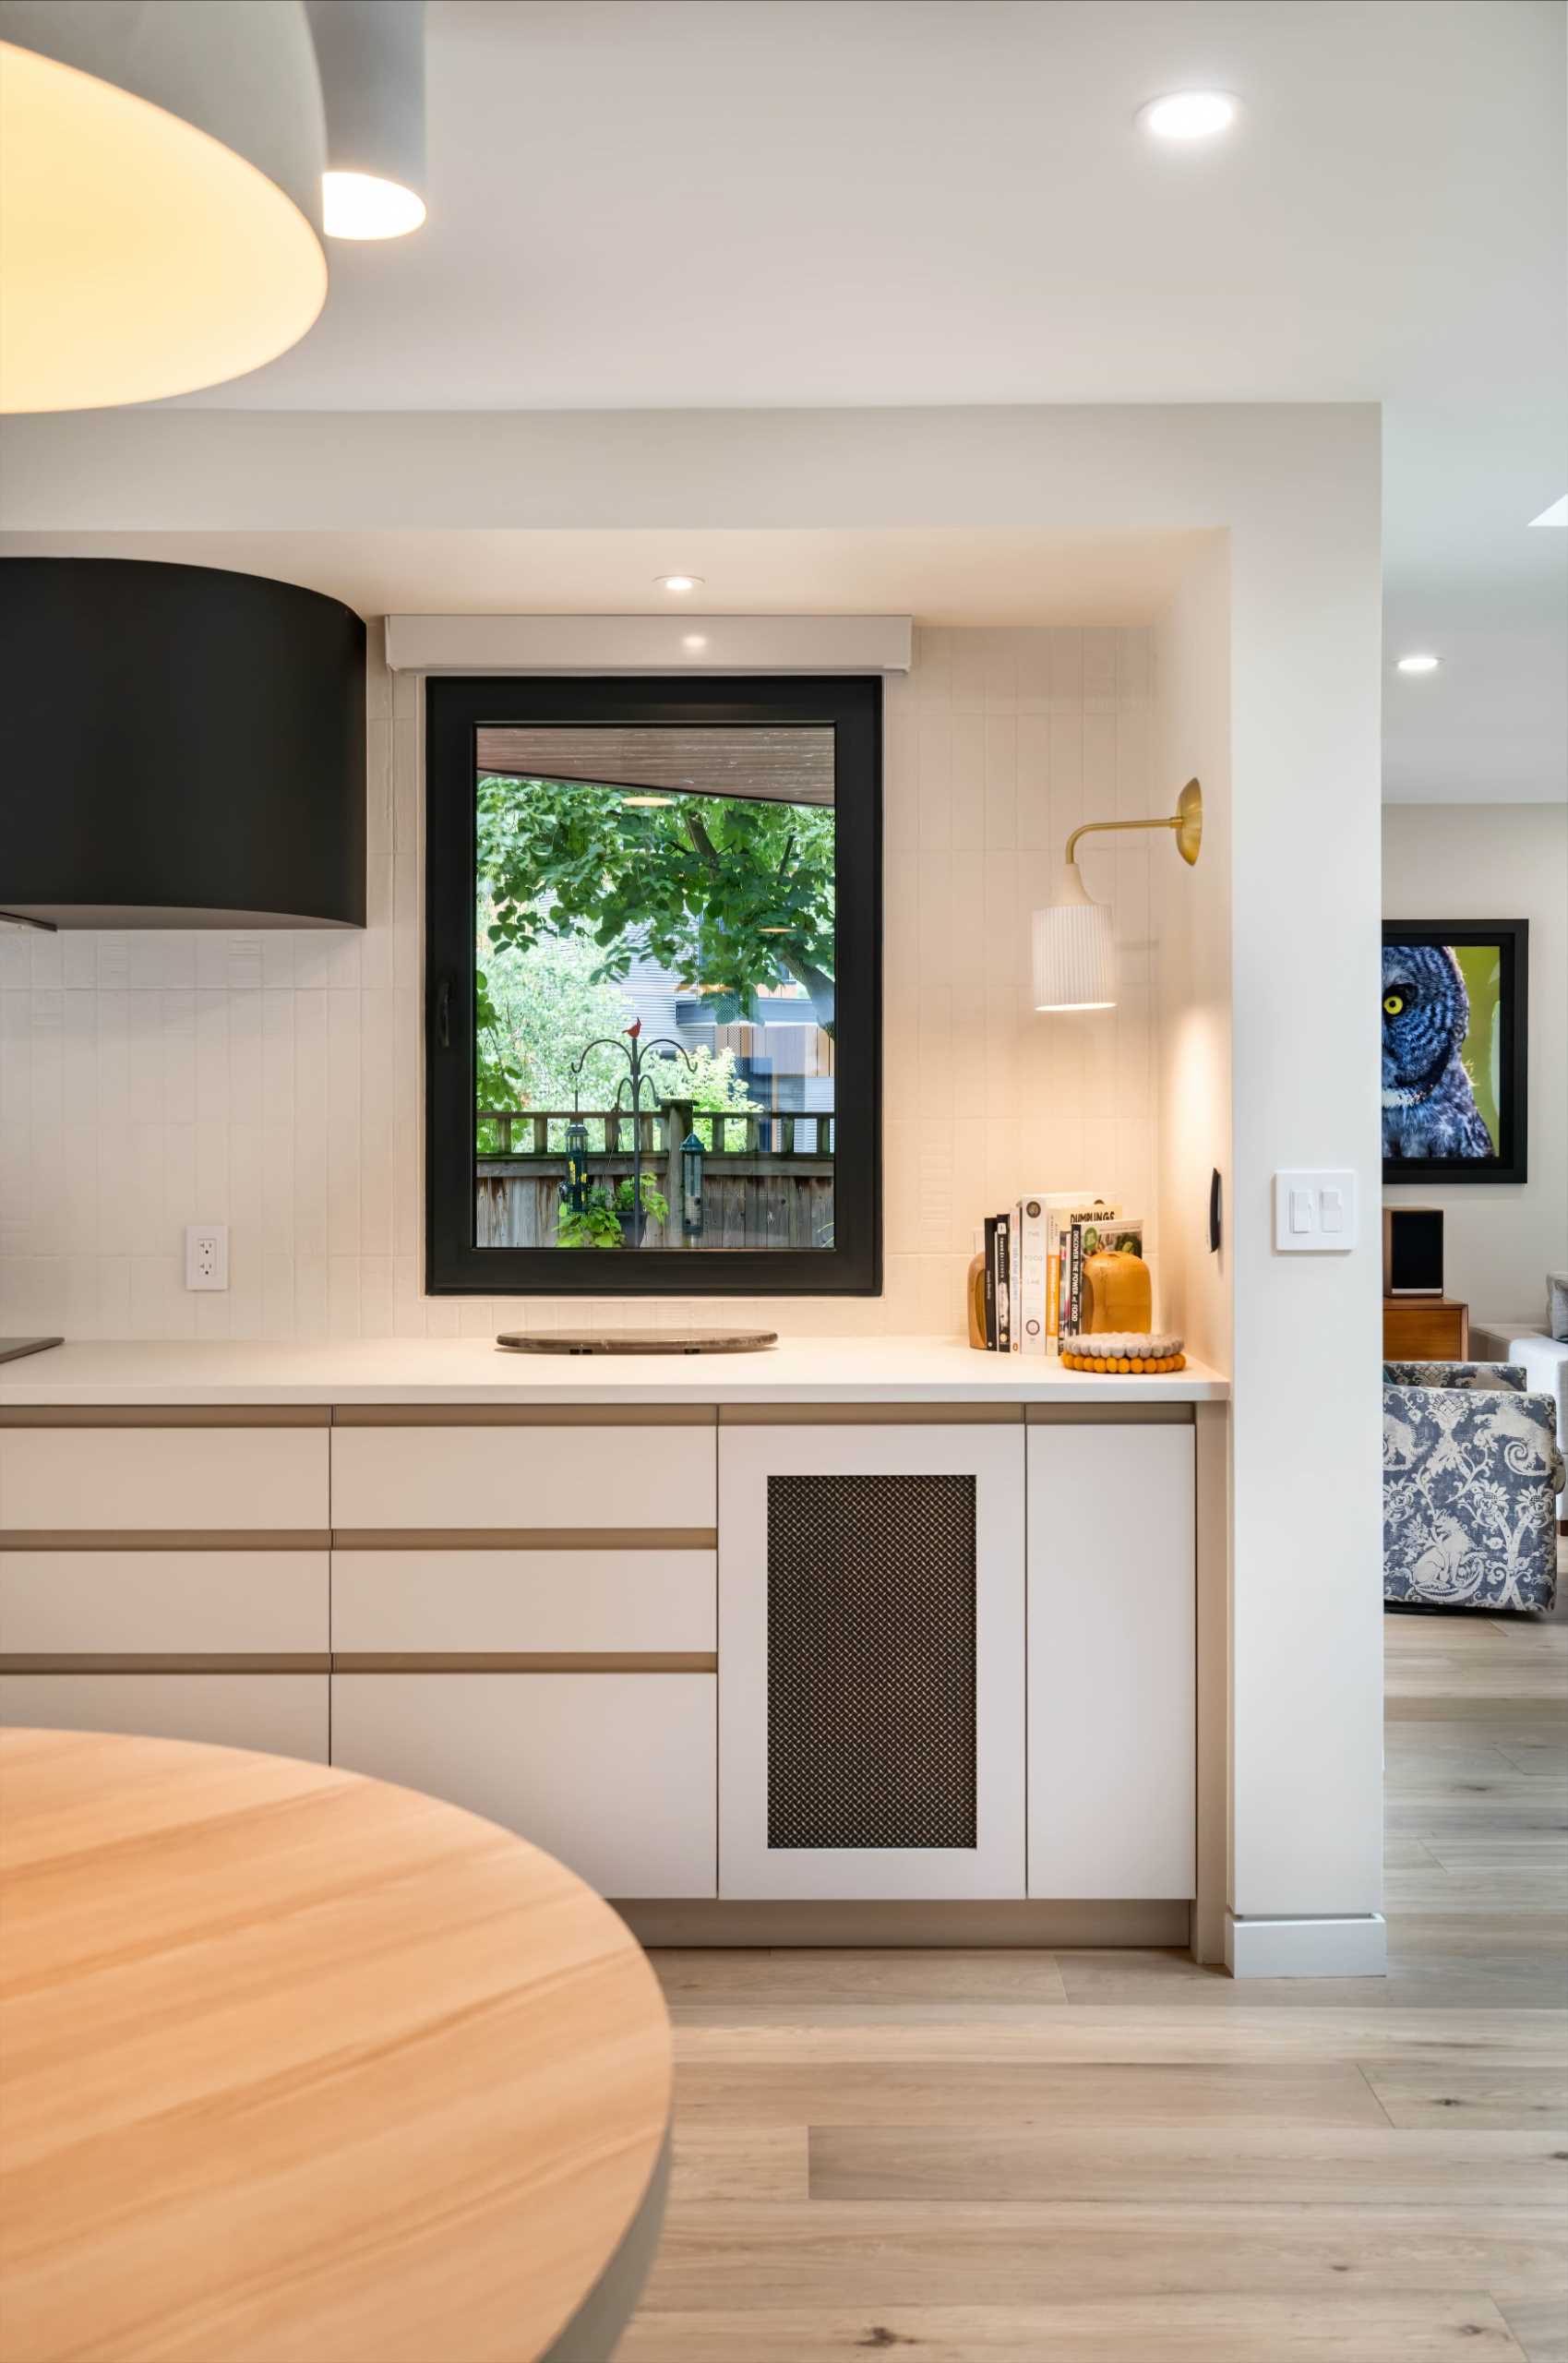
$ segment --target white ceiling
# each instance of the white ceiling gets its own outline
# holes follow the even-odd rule
[[[421,409],[1421,398],[1486,402],[1562,366],[1562,11],[1550,0],[435,0],[428,9],[429,224],[408,242],[332,247],[332,299],[317,329],[281,362],[204,399],[223,406]],[[1225,139],[1185,150],[1149,141],[1131,118],[1151,93],[1196,82],[1235,90],[1246,112]]]
[[[332,294],[317,329],[282,361],[198,402],[316,410],[1382,399],[1387,405],[1386,530],[1389,655],[1419,642],[1444,656],[1442,673],[1416,683],[1389,675],[1386,792],[1403,798],[1568,795],[1568,534],[1527,531],[1527,521],[1568,488],[1562,10],[1558,0],[431,0],[428,53],[430,222],[409,241],[332,249]],[[1195,84],[1237,91],[1244,112],[1232,135],[1191,150],[1150,144],[1131,120],[1149,95]]]

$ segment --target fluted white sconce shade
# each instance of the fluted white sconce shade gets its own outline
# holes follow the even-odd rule
[[[1051,906],[1033,914],[1034,1002],[1039,1012],[1100,1009],[1114,1006],[1117,993],[1117,959],[1112,914],[1108,906],[1088,897],[1075,861],[1064,866]]]
[[[1117,999],[1117,963],[1113,917],[1110,907],[1089,897],[1074,857],[1079,839],[1092,833],[1169,828],[1175,834],[1178,851],[1188,865],[1196,864],[1202,841],[1203,805],[1200,783],[1193,778],[1182,788],[1175,814],[1155,819],[1086,823],[1071,833],[1051,904],[1033,915],[1033,958],[1035,1007],[1045,1013],[1113,1008]]]

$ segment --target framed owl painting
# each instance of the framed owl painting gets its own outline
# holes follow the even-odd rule
[[[1526,1179],[1527,921],[1384,922],[1382,964],[1382,1085],[1383,1181],[1425,1181],[1523,1183]]]

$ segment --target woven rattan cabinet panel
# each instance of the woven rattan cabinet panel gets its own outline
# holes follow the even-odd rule
[[[1023,1892],[1023,1435],[1011,1428],[788,1426],[723,1431],[720,1441],[720,1894],[740,1898],[1018,1896]]]

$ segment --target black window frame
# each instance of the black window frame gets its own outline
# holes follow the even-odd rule
[[[425,1077],[426,1289],[432,1295],[672,1296],[880,1295],[881,1291],[882,681],[880,677],[441,677],[425,684]],[[477,733],[481,726],[521,724],[831,726],[835,733],[835,839],[834,1246],[817,1249],[640,1249],[614,1259],[555,1248],[480,1248],[474,1244],[474,1025]]]

